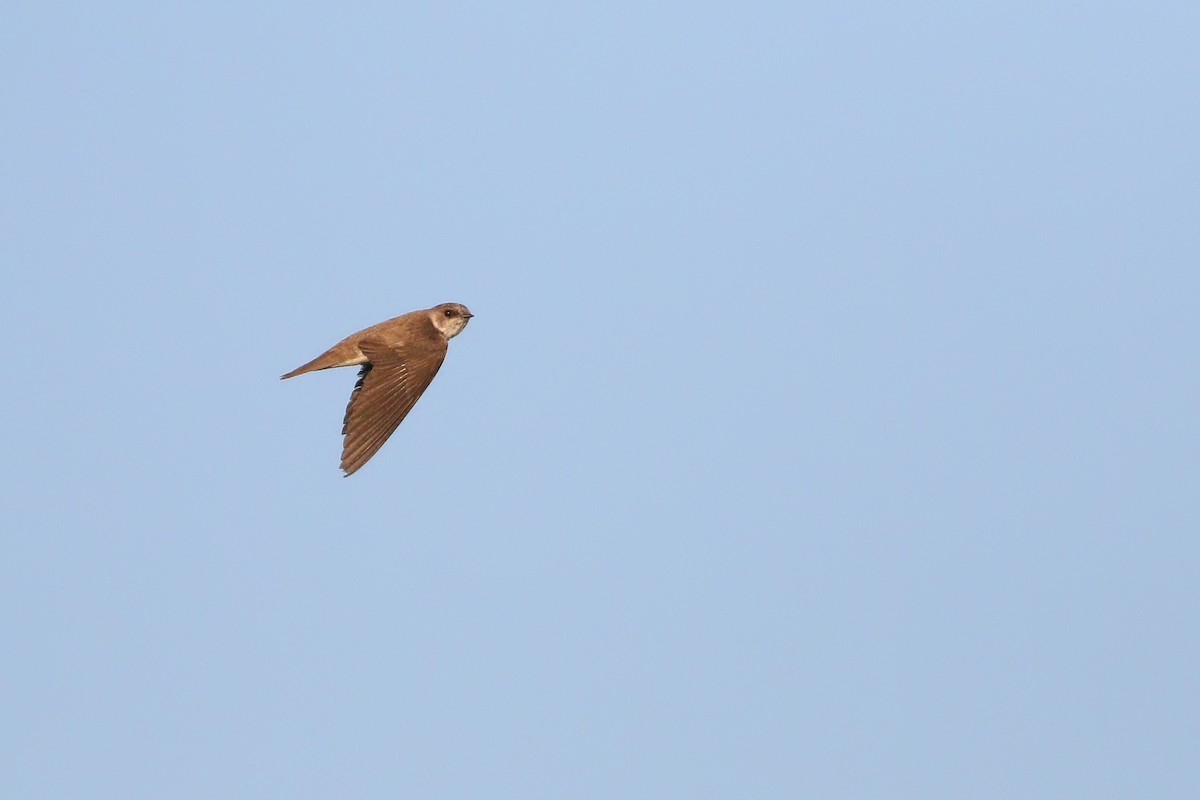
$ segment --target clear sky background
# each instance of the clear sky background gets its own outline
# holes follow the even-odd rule
[[[1103,798],[1200,796],[1200,351],[1200,5],[1194,2],[865,2],[801,3],[15,3],[0,23],[1,326],[14,349],[4,379],[0,796],[7,798]],[[340,423],[356,372],[336,369],[281,383],[277,377],[368,323],[451,299],[477,313],[424,398],[382,451],[352,479],[339,476]]]

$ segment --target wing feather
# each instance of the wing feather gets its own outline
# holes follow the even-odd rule
[[[359,342],[359,348],[369,361],[362,368],[345,413],[343,426],[344,444],[340,466],[347,476],[361,468],[379,449],[395,430],[430,384],[443,362],[447,349],[445,340],[422,341],[404,346],[389,346],[378,340],[368,339]]]

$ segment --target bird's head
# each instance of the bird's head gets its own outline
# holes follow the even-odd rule
[[[453,338],[465,328],[469,320],[473,315],[464,305],[456,303],[445,303],[435,306],[429,310],[430,317],[435,327],[448,339]]]

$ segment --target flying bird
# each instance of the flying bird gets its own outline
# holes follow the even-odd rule
[[[368,327],[347,337],[311,361],[280,377],[285,379],[313,371],[337,367],[362,365],[345,413],[342,432],[344,439],[340,466],[347,477],[358,470],[376,453],[405,417],[436,375],[446,355],[449,340],[461,332],[473,316],[465,306],[457,303],[444,303],[428,309],[414,311]]]

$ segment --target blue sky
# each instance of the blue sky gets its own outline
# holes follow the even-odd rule
[[[0,227],[5,265],[0,324],[19,348],[6,373],[0,692],[0,795],[16,798],[289,798],[1182,797],[1200,793],[1198,411],[1200,8],[1193,3],[867,3],[391,3],[17,4],[0,27]],[[276,379],[354,330],[402,312],[453,299],[477,314],[404,426],[359,474],[339,477],[339,430],[353,370]]]

